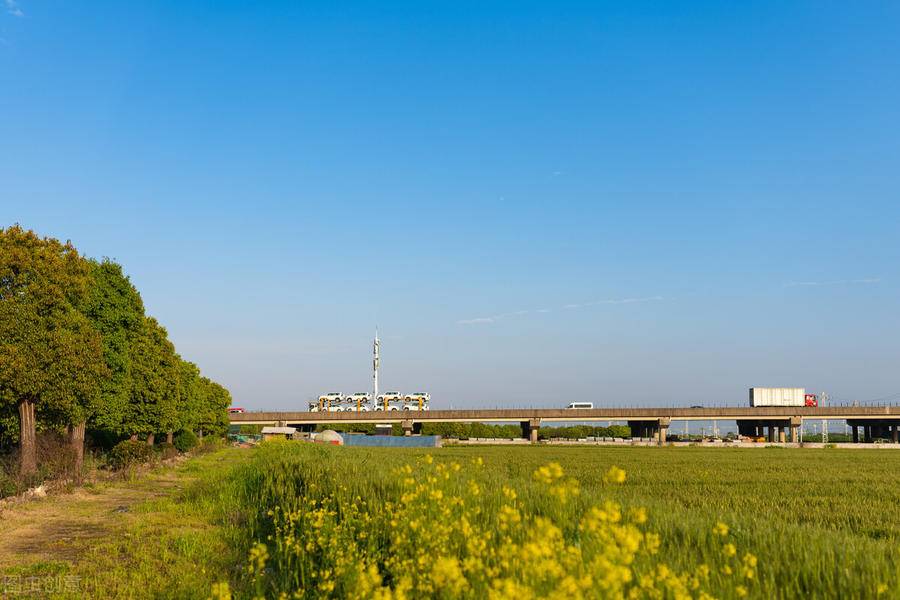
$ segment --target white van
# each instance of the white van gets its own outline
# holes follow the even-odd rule
[[[593,403],[589,402],[573,402],[566,406],[566,409],[594,409]]]

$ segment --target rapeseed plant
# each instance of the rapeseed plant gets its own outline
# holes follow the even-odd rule
[[[431,454],[384,472],[384,479],[366,490],[351,490],[341,481],[350,481],[354,473],[323,470],[317,459],[327,458],[332,469],[343,462],[317,449],[298,447],[292,451],[305,456],[295,468],[292,482],[278,476],[261,493],[273,506],[260,514],[260,526],[268,531],[267,544],[259,543],[250,550],[247,572],[258,594],[268,597],[314,598],[323,597],[396,599],[409,598],[600,598],[711,598],[711,568],[705,564],[681,573],[657,559],[660,536],[646,529],[647,511],[639,506],[626,509],[610,499],[590,505],[580,498],[580,481],[567,476],[561,464],[551,461],[536,468],[522,489],[496,483],[479,456],[464,467],[461,463],[436,461]],[[756,557],[746,552],[739,560],[735,543],[727,541],[728,527],[720,522],[713,533],[722,540],[722,563],[733,580],[729,596],[746,596],[754,582]],[[614,466],[600,477],[609,484],[624,485],[626,472]]]

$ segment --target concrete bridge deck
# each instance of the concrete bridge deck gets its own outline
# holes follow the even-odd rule
[[[274,424],[312,426],[324,424],[400,423],[409,435],[422,423],[452,422],[521,423],[524,436],[536,441],[538,430],[542,422],[626,421],[638,437],[658,436],[663,443],[672,421],[700,421],[721,420],[736,421],[742,434],[761,437],[767,428],[770,441],[784,441],[786,430],[790,430],[792,440],[796,441],[803,419],[822,420],[846,420],[852,428],[855,442],[858,437],[858,428],[862,426],[866,440],[883,433],[897,442],[900,429],[900,406],[829,406],[825,407],[755,407],[659,408],[535,409],[527,408],[412,411],[373,411],[329,412],[285,411],[235,413],[230,415],[231,424]]]
[[[487,409],[465,410],[325,412],[289,411],[255,412],[236,413],[229,415],[233,424],[271,424],[279,422],[302,424],[341,423],[399,423],[409,420],[417,422],[519,422],[532,419],[539,419],[550,422],[565,422],[645,420],[650,421],[666,418],[673,420],[751,420],[784,419],[792,417],[835,420],[900,419],[900,406],[833,406],[829,407],[776,407],[638,408],[562,409]]]

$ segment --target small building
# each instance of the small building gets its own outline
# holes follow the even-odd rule
[[[263,440],[268,440],[276,438],[291,439],[296,432],[296,428],[292,427],[263,426],[261,433]]]

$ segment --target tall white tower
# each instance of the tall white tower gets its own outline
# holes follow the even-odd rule
[[[378,336],[377,326],[376,329],[373,347],[373,384],[374,392],[372,401],[377,410],[378,394],[378,374],[380,362],[379,351],[379,346],[380,344]]]

